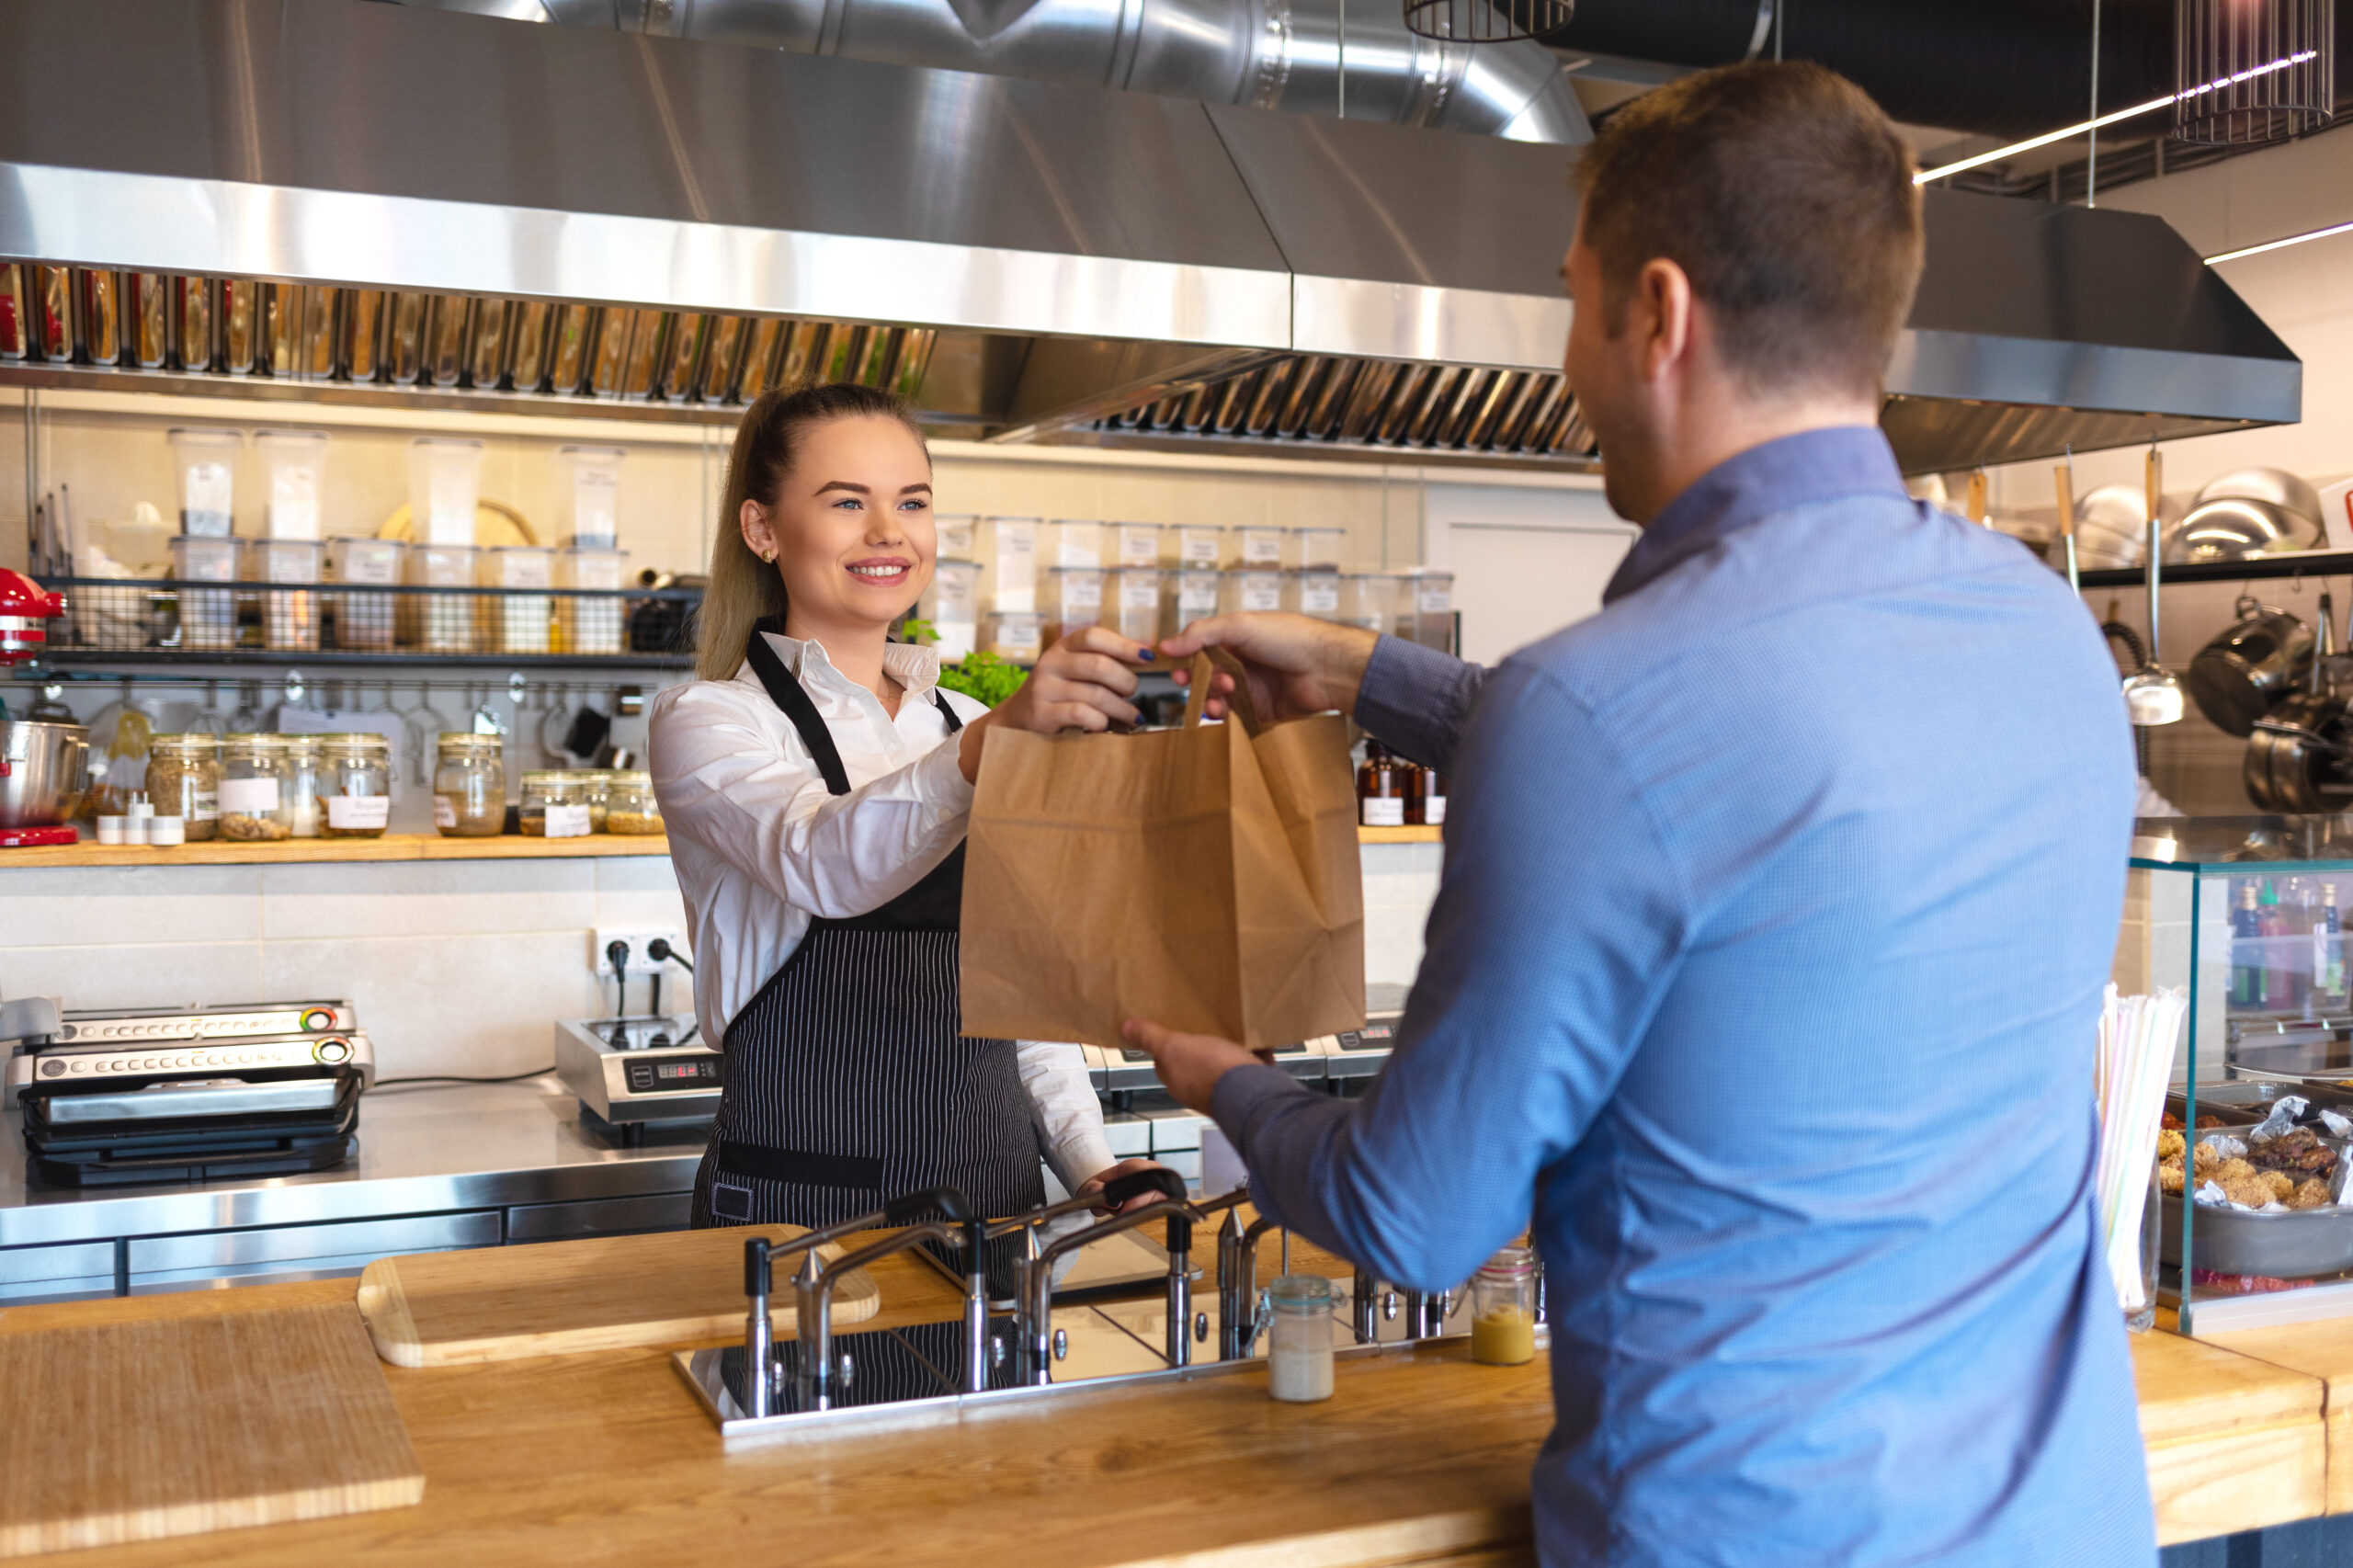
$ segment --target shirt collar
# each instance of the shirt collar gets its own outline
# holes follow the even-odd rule
[[[1880,493],[1909,499],[1886,437],[1875,426],[1849,426],[1810,430],[1764,442],[1729,458],[1700,477],[1660,511],[1631,549],[1602,595],[1605,605],[1640,589],[1738,529],[1787,508],[1848,494]]]
[[[820,642],[761,631],[788,671],[806,685],[816,685],[846,697],[872,696],[839,672]],[[927,646],[890,642],[883,650],[884,671],[900,683],[908,698],[924,698],[937,685],[940,664],[937,649]],[[747,662],[737,676],[757,684],[757,676]]]

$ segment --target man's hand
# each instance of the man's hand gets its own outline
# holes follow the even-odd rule
[[[1128,1158],[1108,1167],[1080,1185],[1074,1197],[1083,1197],[1098,1192],[1111,1180],[1142,1170],[1161,1168],[1159,1163],[1147,1158]],[[1128,1212],[1161,1200],[1164,1195],[1155,1190],[1147,1190],[1131,1198],[1116,1209],[1098,1204],[1092,1211],[1099,1215]]]
[[[1151,1021],[1131,1018],[1122,1025],[1122,1036],[1129,1044],[1152,1055],[1160,1079],[1178,1103],[1203,1115],[1211,1114],[1212,1096],[1217,1083],[1228,1070],[1266,1060],[1240,1045],[1215,1036],[1178,1034]]]
[[[1243,613],[1205,618],[1159,645],[1163,656],[1184,661],[1209,645],[1222,646],[1240,657],[1250,682],[1252,699],[1261,718],[1269,722],[1334,710],[1352,715],[1359,685],[1379,633],[1288,613]],[[1225,717],[1221,697],[1231,688],[1231,677],[1220,676],[1206,709],[1211,717]],[[1173,676],[1180,686],[1188,681],[1190,671],[1179,670]]]
[[[1153,651],[1104,628],[1089,626],[1062,640],[1042,655],[1023,686],[1000,706],[964,727],[959,756],[959,766],[967,782],[976,782],[984,733],[992,724],[1050,734],[1074,728],[1100,733],[1113,722],[1133,725],[1141,716],[1131,701],[1139,685],[1135,665],[1149,661]]]

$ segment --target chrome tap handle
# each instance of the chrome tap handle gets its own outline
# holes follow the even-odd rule
[[[1051,1382],[1049,1337],[1052,1266],[1061,1256],[1080,1247],[1163,1217],[1184,1218],[1187,1233],[1197,1212],[1181,1202],[1164,1201],[1110,1217],[1086,1229],[1058,1239],[1025,1261],[1023,1290],[1017,1304],[1019,1342],[1026,1359],[1020,1372],[1023,1381],[1041,1385]],[[1182,1256],[1172,1247],[1172,1293],[1182,1276]],[[1137,1176],[1164,1176],[1182,1185],[1172,1171],[1139,1172]]]
[[[746,1293],[749,1300],[745,1346],[744,1391],[745,1414],[755,1420],[771,1415],[772,1326],[769,1305],[772,1279],[769,1243],[763,1237],[753,1237],[745,1243]]]
[[[1188,1331],[1192,1315],[1190,1290],[1190,1246],[1195,1212],[1178,1203],[1168,1215],[1166,1226],[1166,1249],[1169,1260],[1165,1290],[1165,1355],[1171,1367],[1180,1368],[1191,1364],[1191,1340]]]
[[[1262,1295],[1256,1279],[1256,1251],[1260,1239],[1267,1232],[1279,1228],[1271,1218],[1260,1217],[1245,1230],[1240,1226],[1238,1216],[1230,1211],[1219,1237],[1220,1359],[1243,1359],[1251,1356],[1262,1318],[1257,1307]]]
[[[833,1361],[830,1306],[835,1286],[848,1274],[887,1256],[926,1242],[955,1243],[961,1240],[959,1225],[936,1221],[900,1229],[827,1265],[820,1265],[814,1253],[806,1254],[796,1285],[802,1410],[829,1409],[837,1384]]]

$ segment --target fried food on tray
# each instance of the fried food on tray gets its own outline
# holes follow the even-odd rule
[[[2157,1153],[2160,1159],[2179,1162],[2186,1145],[2183,1132],[2177,1130],[2161,1131],[2157,1144]]]
[[[2244,1180],[2256,1175],[2256,1167],[2244,1157],[2234,1157],[2222,1162],[2212,1174],[2212,1179],[2227,1187],[2233,1182]]]
[[[2307,1179],[2296,1187],[2292,1194],[2284,1200],[2291,1210],[2307,1210],[2326,1207],[2332,1202],[2328,1182],[2323,1178],[2313,1177]]]

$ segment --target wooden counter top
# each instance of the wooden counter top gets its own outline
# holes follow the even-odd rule
[[[513,835],[473,837],[388,834],[377,838],[319,838],[263,842],[207,841],[168,847],[100,845],[92,837],[72,846],[28,846],[0,850],[0,871],[14,867],[108,866],[112,867],[330,862],[504,859],[667,856],[666,835],[620,835],[602,834],[555,839]]]
[[[2327,1445],[2325,1511],[2332,1514],[2353,1512],[2353,1319],[2338,1319],[2248,1330],[2205,1337],[2200,1341],[2289,1371],[2315,1378],[2324,1385]]]
[[[1487,1568],[1532,1562],[1528,1471],[1552,1417],[1545,1361],[1515,1369],[1470,1366],[1460,1344],[1339,1364],[1335,1399],[1311,1407],[1269,1402],[1256,1370],[1142,1391],[1109,1388],[952,1426],[726,1448],[661,1348],[628,1350],[385,1373],[427,1477],[420,1506],[73,1553],[74,1568],[233,1563],[274,1568],[349,1563],[571,1568],[586,1560],[637,1567],[973,1563],[1018,1542],[1025,1568],[1097,1568],[1183,1561],[1189,1568],[1409,1563]],[[2321,1511],[2324,1381],[2203,1342],[2155,1333],[2132,1345],[2162,1540],[2177,1541],[2275,1523]],[[352,1299],[348,1279],[0,1310],[0,1335],[74,1323],[245,1312]],[[958,1301],[948,1281],[902,1256],[874,1267],[884,1309],[866,1327],[953,1318]],[[1327,1260],[1295,1243],[1294,1265],[1322,1268]]]

